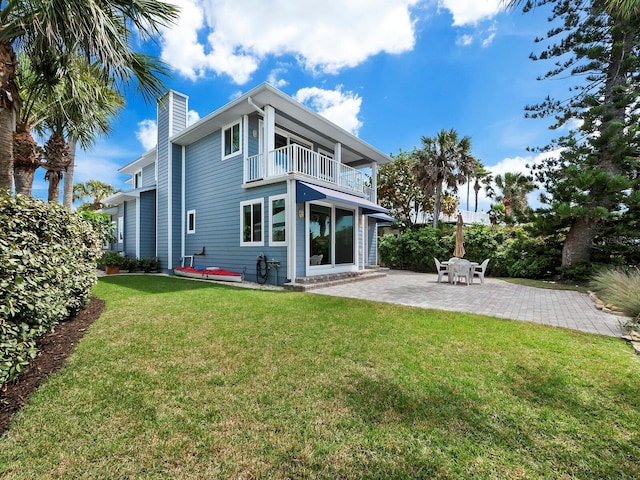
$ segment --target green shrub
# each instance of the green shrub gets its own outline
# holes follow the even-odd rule
[[[112,221],[110,215],[106,213],[101,213],[89,210],[86,210],[78,212],[81,217],[91,223],[100,236],[102,243],[113,243],[116,241],[115,232],[116,228]]]
[[[120,252],[107,250],[103,252],[99,262],[100,266],[118,267],[122,267],[124,260],[124,256],[119,253]]]
[[[465,258],[480,262],[490,258],[487,274],[495,276],[504,276],[528,278],[550,278],[556,273],[555,267],[560,264],[561,252],[559,240],[554,237],[533,237],[522,227],[509,227],[474,224],[464,227]],[[379,250],[381,263],[392,268],[404,268],[419,271],[435,271],[434,257],[444,261],[453,256],[455,244],[455,228],[450,224],[436,230],[430,227],[425,227],[415,231],[408,231],[398,236],[387,235],[379,238]]]
[[[96,283],[95,267],[100,251],[100,238],[90,222],[56,204],[50,204],[28,197],[0,193],[0,386],[11,380],[35,355],[37,338],[54,328],[58,322],[77,313],[88,301],[91,289]]]
[[[122,263],[120,266],[122,270],[125,270],[130,272],[134,272],[138,270],[138,268],[139,262],[137,258],[129,256],[125,256],[122,261]]]
[[[594,274],[591,283],[592,288],[605,303],[609,303],[614,305],[633,319],[625,327],[640,330],[640,272],[637,268],[632,270],[627,271],[620,269],[604,269]]]

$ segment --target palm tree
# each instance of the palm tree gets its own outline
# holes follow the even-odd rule
[[[493,177],[490,171],[485,168],[485,166],[480,163],[476,170],[474,175],[475,181],[474,185],[475,199],[475,207],[474,211],[477,212],[478,210],[478,200],[479,192],[481,188],[481,184],[485,184],[485,191],[487,192],[487,196],[491,197],[492,193],[490,186],[493,180]]]
[[[14,172],[15,189],[17,193],[30,196],[32,192],[32,188],[35,171],[42,165],[42,150],[32,136],[31,127],[38,124],[41,120],[38,116],[37,108],[38,103],[47,102],[48,95],[45,80],[32,67],[29,57],[22,53],[19,57],[20,69],[16,79],[22,104],[16,124],[16,129],[13,140]]]
[[[470,154],[471,142],[470,137],[466,136],[460,140],[455,129],[447,130],[442,129],[435,137],[422,137],[422,149],[413,151],[417,161],[417,179],[423,190],[434,193],[434,210],[433,227],[437,228],[440,211],[440,201],[444,184],[455,194],[458,190],[458,185],[465,183],[475,169],[478,161]]]
[[[83,200],[88,197],[92,201],[84,203],[77,210],[87,210],[96,211],[103,208],[102,200],[117,192],[116,191],[113,186],[102,182],[98,180],[89,180],[88,182],[75,184],[73,188],[73,200]]]
[[[607,11],[613,16],[617,16],[621,19],[625,20],[629,20],[640,15],[640,0],[604,0],[604,4]]]
[[[16,82],[18,63],[15,49],[26,52],[33,64],[36,71],[48,80],[60,79],[66,75],[71,58],[80,55],[92,62],[118,82],[128,84],[133,80],[137,81],[139,91],[149,100],[162,93],[163,87],[157,75],[166,75],[167,69],[164,63],[150,56],[135,52],[131,48],[135,36],[145,41],[157,35],[161,27],[169,24],[177,18],[177,9],[170,4],[155,0],[115,0],[108,2],[90,2],[86,0],[15,0],[0,3],[0,188],[11,189],[13,176],[13,138],[14,124],[22,103]]]
[[[495,178],[495,184],[501,190],[502,194],[497,196],[496,199],[502,202],[505,210],[505,218],[511,218],[514,211],[517,212],[523,212],[528,205],[527,194],[531,192],[535,189],[535,185],[530,177],[528,177],[518,172],[514,173],[508,172],[503,175],[498,174]]]
[[[77,142],[84,149],[91,147],[95,141],[97,135],[108,133],[110,129],[110,121],[124,105],[124,98],[114,89],[113,81],[94,65],[89,65],[81,58],[76,58],[69,69],[70,74],[58,84],[52,94],[48,104],[39,104],[43,120],[35,129],[42,135],[49,131],[51,135],[44,148],[45,167],[48,171],[45,177],[49,182],[49,202],[59,202],[59,185],[63,172],[65,172],[65,184],[72,182],[75,151]],[[65,205],[71,209],[73,192],[68,190]],[[66,189],[72,190],[72,186]]]

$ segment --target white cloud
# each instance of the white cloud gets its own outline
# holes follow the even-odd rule
[[[332,73],[360,64],[370,57],[381,53],[398,54],[413,49],[415,42],[415,23],[410,10],[421,0],[353,0],[347,3],[342,0],[308,1],[274,0],[267,2],[260,0],[173,0],[181,9],[180,21],[162,33],[162,58],[183,75],[194,80],[212,72],[219,75],[226,74],[237,84],[246,83],[258,68],[261,61],[269,56],[291,55],[307,69]]]
[[[456,44],[460,46],[468,46],[472,44],[474,39],[472,38],[474,37],[468,34],[463,34],[465,35],[458,36],[456,39]]]
[[[299,89],[294,97],[295,99],[311,108],[329,120],[355,135],[357,135],[362,123],[358,118],[362,101],[361,97],[351,91],[342,92],[340,86],[335,90],[327,90],[314,87]]]
[[[145,150],[149,150],[155,147],[157,142],[157,122],[154,120],[149,119],[138,122],[137,126],[138,128],[135,134],[137,139],[140,141]]]
[[[187,126],[193,125],[195,123],[200,120],[200,116],[198,112],[194,110],[189,110],[188,113],[187,122]]]
[[[495,37],[495,32],[491,32],[487,37],[482,40],[481,44],[483,48],[485,48],[489,46],[493,41]]]
[[[453,16],[454,21],[453,26],[474,25],[483,20],[490,19],[505,9],[505,4],[504,0],[439,0],[438,7],[448,9]]]
[[[508,172],[515,173],[521,173],[527,175],[531,175],[531,169],[526,166],[531,166],[536,164],[540,164],[544,159],[551,158],[558,158],[560,154],[560,150],[553,150],[555,151],[546,152],[524,157],[519,156],[511,158],[505,158],[493,166],[487,166],[487,169],[490,170],[494,177],[499,174],[503,175]],[[538,199],[542,190],[537,189],[528,194],[528,202],[531,207],[536,208],[542,205]],[[492,201],[482,194],[482,198],[488,203]]]
[[[155,147],[157,143],[157,123],[155,120],[148,119],[138,122],[137,126],[138,128],[135,134],[137,138],[146,151]],[[201,117],[197,111],[189,109],[187,117],[187,127],[199,121]]]
[[[267,82],[277,88],[282,88],[288,85],[289,82],[283,79],[278,77],[286,72],[286,69],[282,68],[276,68],[271,71],[268,75]]]

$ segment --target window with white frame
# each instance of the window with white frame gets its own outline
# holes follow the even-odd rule
[[[286,246],[286,195],[280,195],[278,196],[273,196],[269,197],[270,215],[270,245],[275,246]]]
[[[222,158],[225,159],[238,154],[242,153],[242,133],[241,122],[237,121],[236,123],[226,126],[222,131]]]
[[[134,174],[134,178],[133,185],[134,189],[141,188],[142,186],[142,171],[140,170]]]
[[[194,234],[196,231],[196,211],[194,210],[190,210],[188,211],[187,212],[187,234]]]
[[[241,214],[241,246],[264,246],[263,225],[264,198],[258,200],[254,200],[241,202],[240,206]]]
[[[118,217],[117,220],[117,242],[119,243],[123,243],[124,241],[124,217]]]

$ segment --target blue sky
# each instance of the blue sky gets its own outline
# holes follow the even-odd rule
[[[540,9],[525,15],[518,10],[505,12],[502,0],[270,0],[172,0],[182,9],[179,24],[164,30],[156,45],[139,45],[139,49],[159,56],[172,67],[172,78],[165,81],[167,87],[188,95],[192,121],[202,117],[265,80],[386,153],[393,154],[419,146],[421,136],[435,136],[439,130],[453,128],[462,136],[471,136],[473,154],[495,173],[525,170],[525,164],[538,160],[525,147],[543,146],[558,133],[548,131],[549,121],[524,119],[524,105],[541,101],[548,93],[562,95],[566,87],[556,80],[536,81],[551,65],[529,60],[529,54],[538,49],[533,40],[548,30],[547,12]],[[122,189],[128,188],[116,170],[151,148],[155,138],[155,104],[147,104],[129,92],[126,107],[114,123],[111,135],[100,139],[91,151],[77,153],[75,182],[98,179]],[[47,195],[43,169],[36,172],[34,195]],[[461,193],[461,208],[466,208],[466,193]],[[489,202],[481,198],[481,207],[487,209]]]

